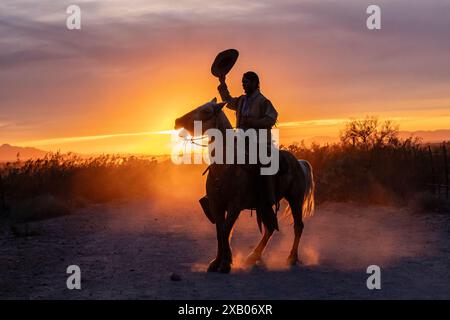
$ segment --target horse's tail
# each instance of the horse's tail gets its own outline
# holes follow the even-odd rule
[[[302,218],[312,217],[314,213],[314,207],[315,199],[314,201],[315,186],[313,174],[313,170],[311,165],[308,161],[304,160],[298,160],[298,162],[305,178],[304,183],[304,193],[302,201]],[[288,218],[292,213],[291,209],[289,204],[285,209],[284,214]]]
[[[313,170],[311,165],[308,161],[304,160],[298,160],[300,165],[302,168],[305,178],[305,190],[302,207],[302,217],[305,218],[312,217],[314,213],[314,198],[315,186],[313,174]]]

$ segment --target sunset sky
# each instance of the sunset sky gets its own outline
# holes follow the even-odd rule
[[[0,142],[51,150],[73,151],[82,153],[131,152],[158,154],[170,152],[170,135],[159,132],[172,129],[175,118],[218,95],[217,80],[210,74],[210,66],[216,54],[224,49],[235,48],[240,52],[239,60],[227,78],[232,94],[242,94],[240,81],[243,71],[254,70],[260,75],[262,93],[271,100],[279,112],[281,142],[298,141],[315,137],[336,136],[347,119],[375,115],[383,119],[393,119],[406,131],[450,129],[450,0],[330,1],[302,0],[186,0],[182,1],[152,0],[53,1],[1,0],[0,5]],[[382,30],[371,31],[366,28],[366,9],[369,4],[378,4],[382,11]],[[66,29],[66,7],[71,4],[80,5],[82,12],[82,30]],[[233,112],[227,112],[228,116],[234,120]]]

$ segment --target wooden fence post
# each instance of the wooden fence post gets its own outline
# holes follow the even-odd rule
[[[450,197],[449,196],[449,183],[448,162],[447,153],[446,144],[444,141],[442,148],[443,147],[444,168],[445,180],[446,194],[446,198]]]
[[[3,179],[0,173],[0,213],[1,213],[5,210],[6,210],[5,190],[4,189]]]
[[[433,157],[431,147],[429,144],[428,149],[430,158],[431,170],[431,175],[432,193],[435,194],[436,194],[435,175],[433,161]]]

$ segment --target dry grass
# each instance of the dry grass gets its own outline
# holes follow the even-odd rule
[[[13,217],[14,221],[27,221],[69,214],[73,208],[84,204],[144,198],[156,200],[168,197],[174,202],[177,196],[181,197],[195,193],[201,194],[203,189],[201,173],[206,166],[177,166],[168,161],[157,162],[154,158],[107,155],[85,159],[73,154],[57,154],[49,154],[43,159],[13,162],[0,165],[0,216]],[[303,143],[282,147],[295,154],[297,158],[307,160],[313,165],[316,184],[316,197],[319,202],[328,201],[352,201],[360,203],[391,204],[400,204],[405,205],[412,202],[425,209],[441,208],[439,201],[428,195],[426,185],[431,175],[427,150],[418,139],[398,139],[398,130],[389,123],[379,124],[372,117],[355,123],[350,122],[341,135],[341,142],[333,145],[314,145],[308,149]]]
[[[86,203],[92,203],[104,202],[119,199],[129,199],[147,196],[152,192],[152,173],[156,164],[156,160],[133,157],[123,157],[108,155],[85,159],[73,154],[57,154],[48,154],[45,158],[23,162],[19,161],[3,164],[0,168],[0,211],[14,216],[16,220],[31,220],[39,218],[45,218],[70,213],[70,208]]]

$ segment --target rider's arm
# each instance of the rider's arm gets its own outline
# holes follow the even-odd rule
[[[276,120],[273,118],[269,116],[265,116],[262,118],[252,118],[250,117],[246,118],[245,123],[248,126],[257,129],[265,129],[270,128],[275,124]]]
[[[218,90],[222,99],[222,101],[227,103],[226,107],[235,111],[237,111],[239,98],[232,97],[229,91],[225,82],[225,78],[221,79],[220,80],[220,85],[218,86]]]

